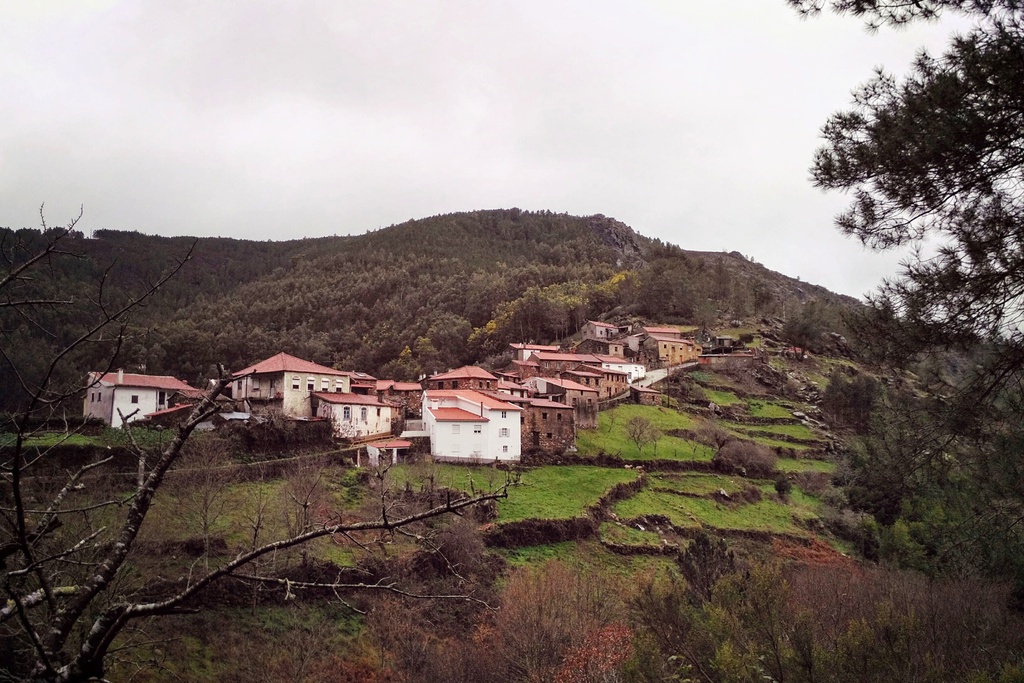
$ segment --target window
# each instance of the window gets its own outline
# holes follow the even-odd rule
[[[561,412],[560,412],[556,414],[556,421],[562,421],[562,419],[563,417]]]
[[[502,419],[506,419],[507,417],[507,411],[501,411],[501,417]]]
[[[235,392],[240,393],[242,389],[242,384],[241,380],[237,380],[235,384]]]
[[[166,400],[166,393],[163,391],[159,391],[158,394],[158,404],[161,405],[165,404]]]
[[[368,411],[366,407],[362,407],[360,410],[360,417],[361,421],[365,422],[367,421]]]
[[[376,411],[376,416],[379,417],[381,416],[381,408],[377,408]]]
[[[343,380],[341,379],[336,379],[335,382],[335,392],[339,393],[344,391],[344,387]]]
[[[132,404],[138,404],[139,402],[139,396],[137,395],[131,395],[131,399],[130,400]]]
[[[254,390],[259,390],[260,386],[260,382],[258,378],[252,378],[252,386]]]
[[[546,412],[542,412],[542,420],[546,420],[545,421],[548,419],[548,413]]]
[[[329,378],[321,378],[321,391],[327,392],[329,389],[330,382]]]
[[[307,391],[312,392],[315,390],[315,378],[311,377],[307,377]]]
[[[346,421],[350,421],[351,419],[351,409],[348,405],[343,408],[343,420]]]
[[[482,432],[482,425],[480,424],[474,424],[473,426],[473,430],[474,434],[481,434]]]
[[[292,389],[298,390],[300,387],[300,380],[299,376],[293,376],[292,379]]]
[[[546,437],[547,439],[551,439],[552,437],[552,433],[548,432],[550,433],[546,433]]]
[[[501,428],[499,432],[499,436],[507,438],[510,434],[509,428]]]
[[[508,453],[509,451],[509,447],[506,445],[502,447],[502,452],[504,453]]]
[[[458,424],[453,424],[452,427],[452,434],[460,434],[460,425]]]

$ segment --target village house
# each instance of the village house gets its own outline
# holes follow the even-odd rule
[[[88,372],[86,393],[83,404],[83,416],[97,418],[115,428],[121,427],[125,421],[135,421],[149,414],[171,408],[170,399],[174,393],[187,393],[193,395],[201,391],[174,377],[126,373],[122,369],[116,372],[104,373]]]
[[[576,433],[574,411],[573,407],[542,398],[510,397],[507,401],[522,408],[521,447],[524,453],[532,450],[555,454],[575,450]]]
[[[626,360],[623,358],[612,355],[603,355],[595,354],[594,356],[600,363],[602,368],[614,370],[625,373],[627,377],[627,382],[631,384],[646,377],[646,366],[641,363]]]
[[[683,338],[682,331],[677,327],[653,326],[644,325],[640,326],[640,332],[649,335],[658,335],[664,337],[679,339]]]
[[[560,372],[571,369],[582,363],[601,365],[595,356],[588,354],[564,353],[536,352],[529,358],[538,364],[541,376],[557,376]]]
[[[367,464],[371,467],[376,467],[380,464],[398,464],[404,460],[413,444],[409,440],[395,439],[374,442],[366,444],[367,458]],[[356,466],[360,466],[364,464],[361,460],[358,449]]]
[[[399,409],[372,396],[357,394],[314,392],[315,415],[331,421],[333,435],[337,438],[352,440],[360,440],[373,437],[391,435],[395,414]]]
[[[660,405],[664,397],[662,393],[655,390],[637,385],[630,387],[630,396],[633,403],[644,405]]]
[[[527,379],[523,384],[530,388],[534,397],[545,398],[574,408],[575,425],[577,429],[591,429],[597,427],[597,416],[600,397],[599,390],[595,387],[588,387],[571,380],[551,377],[538,377]]]
[[[434,375],[426,380],[426,390],[493,390],[497,387],[498,378],[482,368],[475,366],[465,366],[455,370]]]
[[[427,390],[424,394],[422,411],[425,431],[429,432],[431,453],[433,459],[478,462],[499,460],[504,461],[518,461],[521,456],[521,418],[523,410],[518,406],[485,393],[468,390]]]
[[[402,417],[409,419],[420,419],[421,413],[423,388],[418,382],[404,382],[392,380],[376,380],[375,387],[375,392],[378,399],[401,407],[403,412]]]
[[[334,369],[284,353],[279,354],[250,366],[234,374],[231,387],[232,397],[243,404],[247,413],[275,413],[290,417],[309,418],[315,414],[311,398],[315,392],[326,393],[351,393],[352,373]]]
[[[574,353],[614,356],[622,360],[625,356],[626,340],[623,338],[609,340],[585,339],[574,347]]]
[[[510,343],[509,346],[514,355],[514,360],[522,361],[527,359],[535,352],[550,352],[557,353],[562,349],[556,345],[545,345],[522,343]]]
[[[588,320],[581,328],[582,337],[586,340],[601,340],[606,341],[620,336],[628,331],[628,326],[620,326],[598,321]]]
[[[643,356],[649,359],[650,363],[670,366],[697,360],[701,353],[702,347],[691,340],[657,334],[648,334],[642,343],[641,350]]]

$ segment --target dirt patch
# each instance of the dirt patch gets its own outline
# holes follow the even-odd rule
[[[856,563],[853,559],[843,554],[831,546],[817,539],[809,539],[805,542],[798,543],[788,539],[778,537],[773,539],[772,546],[776,554],[801,564],[817,566],[844,567],[855,567]]]

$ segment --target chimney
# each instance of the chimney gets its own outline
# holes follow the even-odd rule
[[[123,368],[119,368],[118,371],[117,380],[117,384],[123,384],[124,378],[124,372]]]

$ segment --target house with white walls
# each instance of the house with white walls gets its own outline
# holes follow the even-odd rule
[[[169,408],[171,396],[178,393],[193,397],[199,395],[201,391],[174,377],[129,373],[120,370],[106,373],[92,372],[88,374],[82,414],[88,417],[98,418],[112,427],[119,428],[126,421],[135,421],[151,413]]]
[[[398,408],[382,401],[375,396],[355,394],[314,392],[313,397],[315,416],[331,420],[334,437],[345,439],[361,439],[369,437],[390,435]]]
[[[312,397],[314,393],[350,393],[353,373],[331,368],[284,353],[280,353],[234,373],[230,387],[232,398],[243,403],[247,413],[276,413],[291,417],[312,417],[314,413]]]
[[[521,442],[522,408],[488,394],[470,390],[428,390],[424,392],[422,413],[425,431],[429,432],[431,455],[437,460],[476,462],[517,461],[521,458]]]

